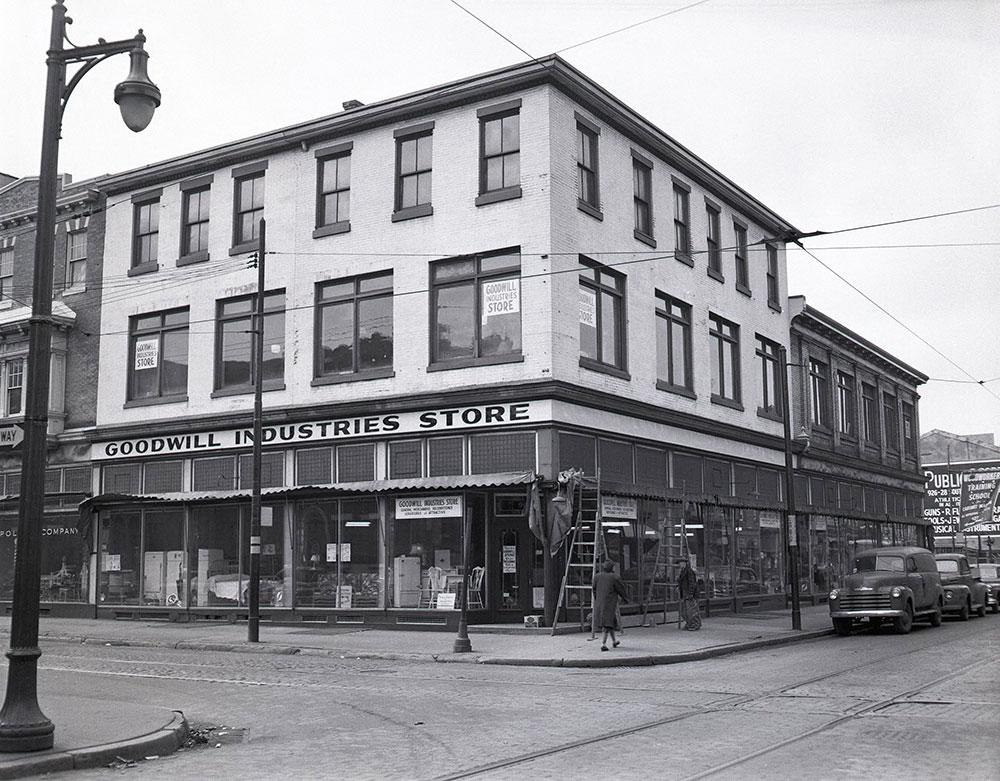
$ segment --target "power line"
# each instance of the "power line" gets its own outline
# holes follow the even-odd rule
[[[668,11],[647,19],[580,42],[558,50],[555,54],[561,54],[565,52],[611,36],[646,24],[680,12],[704,4],[710,0],[698,0],[698,1],[685,6]]]
[[[529,53],[519,45],[488,23],[455,0],[450,0],[454,5],[479,22],[507,42],[519,50],[533,61],[538,62],[537,58]]]
[[[1000,208],[1000,204],[982,206],[909,218],[828,231],[819,230],[808,232],[790,233],[772,240],[780,240],[797,243],[803,239],[837,234],[880,227],[902,224],[912,222],[976,212],[986,210]]]
[[[806,253],[822,266],[869,302],[925,345],[960,371],[976,384],[980,385],[992,396],[999,402],[1000,397],[985,385],[985,381],[979,381],[963,367],[946,355],[898,318],[819,258],[811,251],[799,244]]]

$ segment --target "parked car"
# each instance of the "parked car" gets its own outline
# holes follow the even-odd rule
[[[928,549],[907,546],[876,548],[860,552],[854,557],[852,573],[845,578],[843,587],[832,590],[829,595],[829,609],[835,631],[842,636],[849,635],[855,623],[865,623],[877,630],[884,621],[891,620],[896,633],[903,634],[910,632],[914,619],[928,620],[932,626],[941,626],[944,594],[934,556]]]
[[[974,575],[965,555],[956,553],[935,554],[936,565],[941,577],[945,595],[944,610],[945,614],[957,614],[961,620],[967,621],[974,609],[979,616],[985,616],[989,588]]]
[[[991,608],[994,614],[1000,611],[1000,564],[984,564],[979,565],[973,569],[974,575],[977,575],[988,590],[987,597],[987,606]]]

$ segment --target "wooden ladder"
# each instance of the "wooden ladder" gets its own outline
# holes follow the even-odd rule
[[[555,636],[561,609],[578,609],[581,631],[586,628],[588,612],[592,611],[592,584],[606,550],[602,520],[599,477],[595,480],[584,476],[578,482],[574,497],[574,522],[566,549],[566,564],[561,584],[551,633]]]

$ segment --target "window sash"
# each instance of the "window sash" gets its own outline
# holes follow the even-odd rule
[[[253,332],[254,312],[256,294],[219,302],[216,331],[215,386],[217,390],[243,388],[251,386],[256,382],[253,370],[255,339]],[[285,291],[266,292],[263,322],[264,349],[262,371],[263,383],[278,382],[284,379],[285,343]],[[268,349],[275,344],[279,348],[276,352]]]
[[[625,364],[624,325],[624,278],[598,266],[585,265],[585,270],[581,271],[579,280],[581,297],[586,297],[594,313],[594,325],[590,326],[581,319],[580,326],[580,347],[582,356],[617,369],[624,369]]]
[[[767,247],[767,274],[766,274],[768,302],[774,304],[780,304],[780,299],[778,273],[778,253],[777,248],[769,244]]]
[[[673,189],[675,237],[675,254],[690,255],[690,223],[689,194],[687,190],[675,185]]]
[[[594,208],[599,208],[597,134],[578,124],[577,131],[578,199],[584,203]]]
[[[519,111],[501,115],[495,115],[482,118],[480,122],[481,138],[480,179],[480,194],[491,192],[517,186],[520,181],[520,154]]]
[[[711,354],[712,384],[712,391],[716,396],[736,402],[740,399],[739,349],[738,326],[715,315],[710,315],[710,337],[714,344]]]
[[[350,217],[351,161],[351,152],[318,159],[317,228],[349,221]]]
[[[432,145],[433,137],[431,133],[397,138],[397,181],[396,210],[431,204],[432,164]]]
[[[720,241],[721,243],[721,217],[720,212],[716,209],[711,207],[707,207],[708,228],[707,233],[708,268],[716,272],[721,273],[722,269],[721,252]]]
[[[16,358],[7,360],[3,363],[4,381],[4,404],[3,415],[10,416],[20,414],[23,408],[24,376],[24,358]]]
[[[692,390],[693,385],[691,353],[692,349],[692,332],[689,306],[672,298],[660,296],[657,301],[657,376],[660,381],[672,386]]]
[[[880,435],[879,420],[879,412],[878,403],[876,395],[877,391],[875,387],[867,384],[862,384],[862,408],[864,436],[867,442],[878,443]]]
[[[826,364],[811,358],[809,362],[811,405],[812,423],[824,427],[829,427],[829,405],[828,368]]]
[[[783,414],[781,395],[782,387],[778,345],[762,337],[758,337],[756,350],[759,361],[761,388],[761,409],[770,413],[779,415]]]
[[[132,401],[186,394],[189,363],[188,345],[189,329],[187,309],[139,316],[132,319],[129,338],[128,367],[128,398]],[[136,369],[136,346],[138,342],[156,340],[157,361],[155,367]]]
[[[238,245],[256,241],[259,236],[259,221],[263,216],[264,204],[265,176],[262,172],[250,176],[238,178],[235,182],[234,245]]]
[[[736,239],[735,262],[736,284],[745,287],[749,287],[747,259],[748,248],[747,247],[747,229],[743,226],[738,224],[734,224],[734,230]]]
[[[182,239],[181,255],[184,256],[208,250],[208,235],[210,196],[210,187],[185,191],[183,200],[181,233]]]
[[[652,236],[651,179],[651,171],[649,167],[637,160],[633,159],[633,188],[635,219],[635,230],[647,236]]]
[[[158,239],[159,199],[152,201],[135,204],[134,211],[133,255],[132,260],[133,267],[156,262],[158,258]]]
[[[838,424],[840,433],[850,436],[855,436],[856,404],[855,400],[854,377],[843,372],[838,372]]]
[[[344,375],[391,368],[393,355],[392,273],[320,283],[317,287],[315,377]]]

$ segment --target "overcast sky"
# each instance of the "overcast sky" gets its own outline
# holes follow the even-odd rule
[[[834,230],[1000,204],[1000,2],[996,0],[711,0],[685,9],[694,0],[459,0],[463,6],[513,42],[516,47],[449,0],[68,0],[69,38],[77,46],[132,37],[140,26],[148,37],[149,74],[163,92],[163,103],[146,132],[134,134],[122,125],[111,93],[128,71],[124,55],[97,66],[75,89],[64,120],[59,167],[77,180],[136,167],[336,112],[348,98],[371,102],[526,60],[556,52],[803,231]],[[1000,208],[806,240],[807,253],[789,248],[789,291],[933,378],[921,390],[921,430],[1000,434]],[[0,0],[0,172],[37,176],[51,1]],[[677,9],[683,10],[582,45],[575,45]]]

